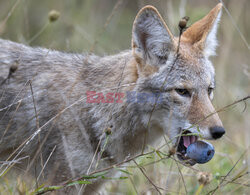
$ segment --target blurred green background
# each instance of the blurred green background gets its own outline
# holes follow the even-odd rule
[[[131,30],[134,18],[141,7],[150,4],[156,6],[173,33],[177,36],[178,32],[177,24],[180,18],[186,15],[190,17],[189,25],[207,14],[219,1],[211,0],[123,0],[118,8],[113,10],[117,0],[112,0],[0,0],[0,37],[33,46],[38,46],[71,52],[89,52],[95,44],[93,52],[99,55],[107,55],[116,53],[125,49],[130,49],[131,39]],[[219,46],[217,50],[217,56],[212,58],[216,71],[216,81],[217,85],[214,102],[216,108],[220,108],[250,94],[250,59],[249,55],[250,29],[250,0],[225,0],[224,3],[230,15],[224,9],[218,33]],[[249,194],[250,183],[248,174],[240,178],[236,177],[250,170],[250,154],[249,150],[250,132],[250,107],[249,100],[244,103],[237,104],[220,113],[221,118],[227,131],[226,136],[217,141],[212,141],[216,149],[215,157],[208,164],[195,166],[196,170],[209,172],[213,174],[213,181],[201,190],[205,194],[216,187],[221,180],[230,170],[244,151],[248,151],[225,180],[224,184],[216,193],[237,194]],[[175,162],[170,159],[161,161],[145,167],[147,173],[154,183],[163,188],[164,194],[185,194],[185,188]],[[156,194],[152,186],[137,168],[124,168],[133,173],[127,180],[117,181],[113,180],[101,190],[104,194]],[[198,191],[199,184],[196,177],[197,171],[181,166],[179,166],[185,181],[187,193],[193,194]],[[8,188],[14,191],[19,181],[13,181],[13,185],[0,178],[0,190],[5,193]],[[138,159],[138,163],[143,164],[159,160],[159,156],[155,154]],[[60,12],[60,19],[49,24],[48,13],[54,9]],[[32,38],[36,35],[40,35],[31,42]],[[26,192],[30,190],[26,183]],[[227,181],[231,181],[236,178],[232,183]]]

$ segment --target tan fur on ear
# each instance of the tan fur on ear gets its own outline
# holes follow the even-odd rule
[[[154,73],[158,71],[158,67],[154,66],[159,63],[152,63],[151,59],[157,59],[153,57],[156,53],[160,56],[164,55],[164,49],[167,53],[167,47],[175,48],[175,41],[174,37],[167,26],[157,9],[153,6],[147,5],[140,10],[137,15],[135,19],[133,24],[132,35],[132,49],[133,55],[138,66],[139,71],[141,75],[147,76]],[[157,52],[152,53],[152,46],[156,48]],[[151,56],[152,55],[150,59],[146,57],[149,52]],[[146,25],[142,25],[143,22]]]
[[[137,20],[143,12],[147,11],[148,10],[152,11],[156,13],[166,29],[172,40],[174,40],[174,37],[166,24],[162,17],[158,11],[155,7],[150,5],[147,5],[142,8],[141,9],[136,16],[136,17],[133,24],[133,29],[135,25],[137,21]],[[132,40],[132,48],[134,48],[135,47],[133,39]]]
[[[213,26],[220,12],[222,7],[222,3],[220,3],[215,7],[203,18],[192,25],[183,33],[182,38],[183,38],[182,40],[189,43],[194,44],[199,42],[199,45],[200,43],[203,48],[208,35],[212,29]]]

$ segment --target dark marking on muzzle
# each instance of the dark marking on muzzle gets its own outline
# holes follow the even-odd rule
[[[213,126],[215,127],[210,127],[210,131],[212,136],[212,138],[217,139],[222,137],[225,133],[225,129],[223,127],[217,126]]]

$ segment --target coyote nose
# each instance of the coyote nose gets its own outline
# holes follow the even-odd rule
[[[222,137],[225,132],[225,129],[224,128],[219,126],[214,126],[216,127],[211,127],[210,130],[212,137],[212,138],[217,139],[221,137]]]

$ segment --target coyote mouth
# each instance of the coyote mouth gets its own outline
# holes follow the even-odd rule
[[[213,145],[209,143],[204,141],[198,140],[199,137],[195,135],[191,135],[193,134],[189,131],[185,130],[182,134],[179,141],[177,148],[177,156],[180,160],[185,162],[187,164],[192,166],[198,163],[202,164],[207,162],[212,159],[212,158],[214,154],[214,149]]]
[[[198,136],[193,135],[189,135],[192,133],[189,131],[183,131],[182,135],[179,140],[179,142],[177,148],[177,156],[179,159],[192,166],[197,163],[195,161],[187,157],[186,152],[187,154],[187,149],[189,145],[197,141],[198,140]]]

